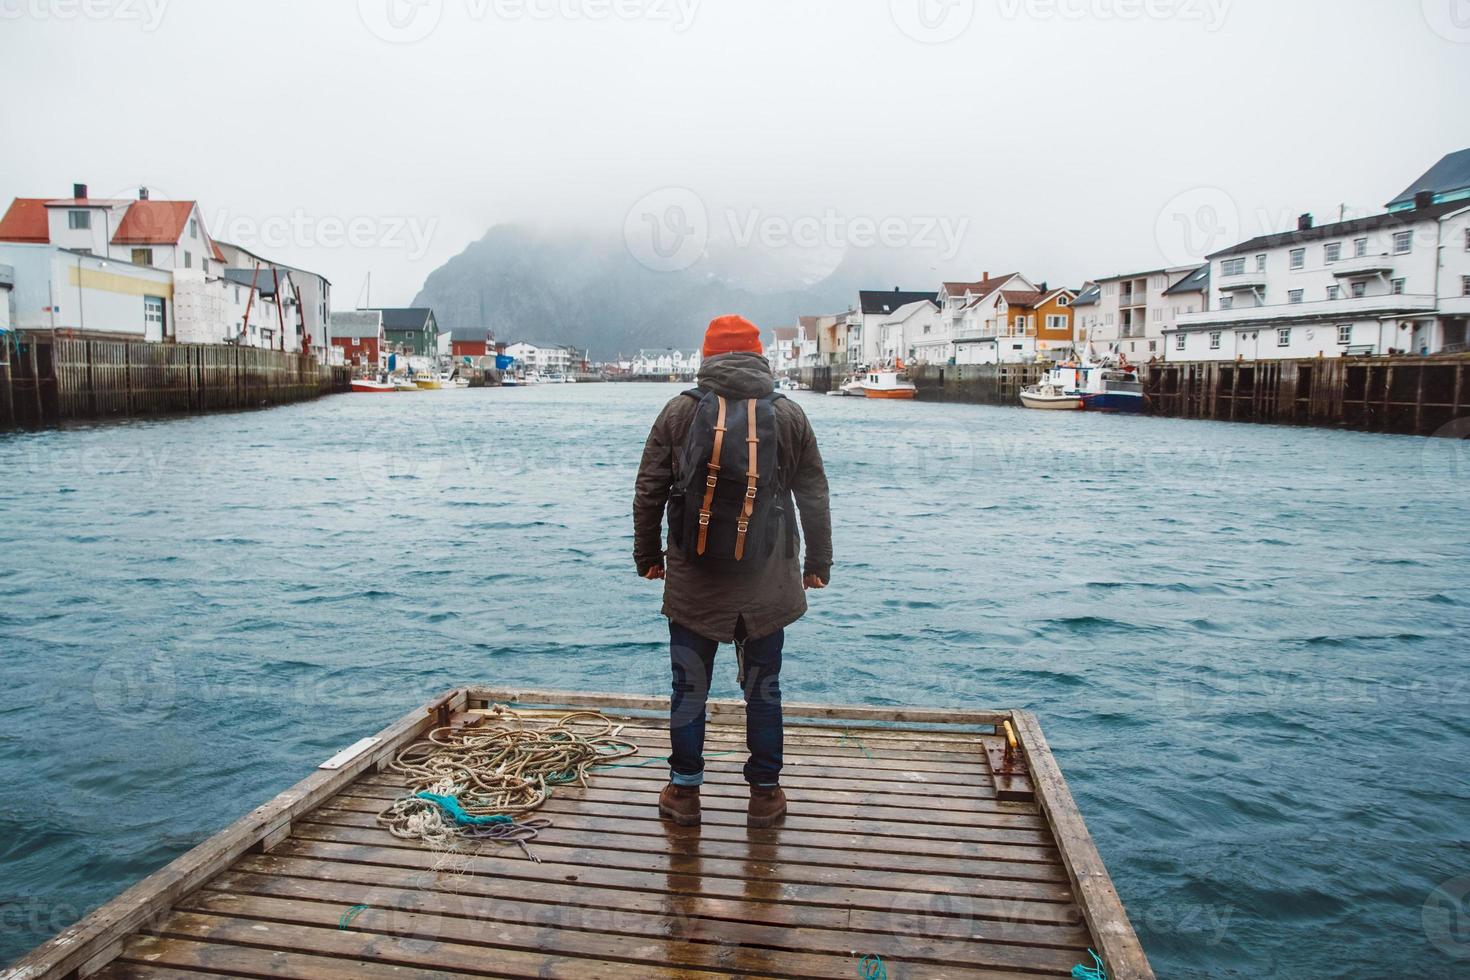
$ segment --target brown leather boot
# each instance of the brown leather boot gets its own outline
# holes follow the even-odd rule
[[[748,809],[747,826],[751,828],[768,828],[773,826],[785,816],[787,811],[787,801],[780,787],[760,787],[752,786]]]
[[[699,786],[680,786],[670,783],[661,791],[658,807],[660,815],[672,819],[678,826],[695,826],[701,823]]]

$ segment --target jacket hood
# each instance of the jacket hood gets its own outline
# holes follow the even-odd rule
[[[774,389],[774,377],[768,360],[764,355],[746,352],[733,352],[719,355],[703,360],[697,376],[698,386],[729,398],[760,398],[770,394]]]

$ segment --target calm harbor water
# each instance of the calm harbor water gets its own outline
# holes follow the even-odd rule
[[[832,485],[837,561],[832,585],[788,636],[787,697],[887,705],[1027,706],[1038,713],[1160,977],[1463,977],[1470,938],[1459,912],[1470,889],[1470,729],[1465,640],[1470,631],[1470,456],[1459,443],[1344,433],[933,404],[879,404],[800,394],[821,439]],[[642,439],[671,386],[584,385],[332,399],[270,411],[0,436],[0,962],[7,961],[307,773],[315,763],[445,688],[470,681],[664,694],[668,673],[657,586],[635,578],[631,559],[630,490]],[[716,694],[736,696],[728,656]]]

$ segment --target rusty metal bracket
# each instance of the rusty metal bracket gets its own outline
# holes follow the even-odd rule
[[[996,734],[1003,737],[999,745],[987,740],[984,744],[987,760],[997,794],[997,800],[1004,802],[1033,802],[1035,797],[1027,766],[1015,733],[1010,721],[1003,721]]]

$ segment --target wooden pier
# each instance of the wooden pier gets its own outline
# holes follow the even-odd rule
[[[292,402],[350,389],[349,369],[324,365],[306,355],[248,347],[162,343],[56,336],[48,332],[25,331],[0,350],[0,427],[48,425],[68,421],[247,409]]]
[[[667,776],[667,699],[460,689],[390,725],[337,769],[321,769],[52,939],[0,975],[9,980],[94,976],[103,980],[198,977],[405,978],[464,976],[539,978],[863,977],[879,959],[890,978],[1065,978],[1096,949],[1113,980],[1153,977],[1147,960],[1034,717],[1025,711],[949,711],[788,705],[784,781],[791,811],[782,825],[765,831],[745,828],[743,704],[711,703],[703,826],[683,828],[659,819],[654,801]],[[531,847],[535,862],[514,848],[484,843],[470,853],[448,853],[392,836],[374,822],[376,813],[406,792],[402,778],[384,767],[393,756],[448,718],[461,722],[502,703],[534,719],[590,707],[618,720],[641,755],[595,773],[588,788],[557,787],[538,814],[554,822]],[[997,764],[1009,800],[997,800]]]
[[[1314,359],[1164,363],[1144,367],[1143,378],[1154,414],[1175,417],[1335,427],[1404,434],[1470,436],[1470,428],[1447,430],[1452,424],[1470,415],[1470,355],[1454,354],[1427,356],[1356,356]]]

